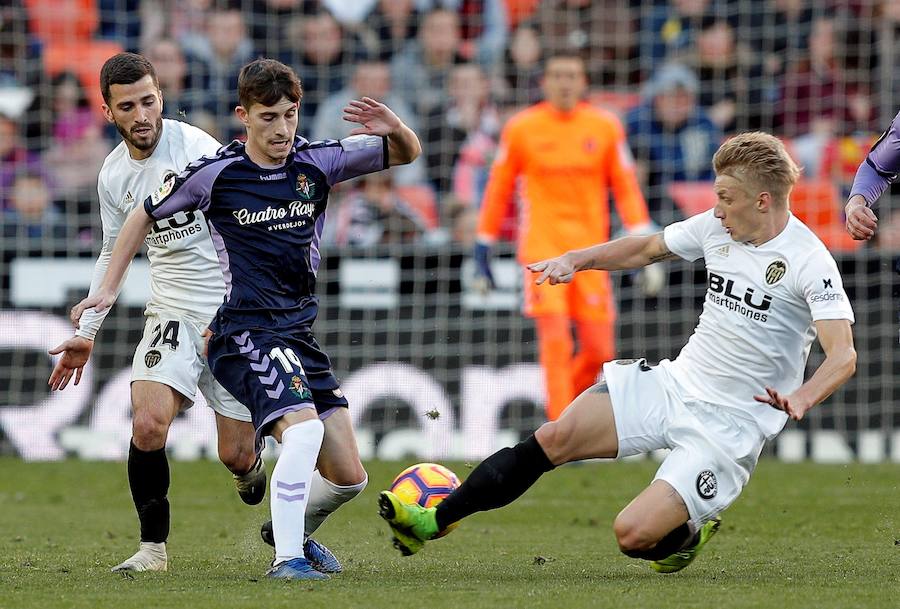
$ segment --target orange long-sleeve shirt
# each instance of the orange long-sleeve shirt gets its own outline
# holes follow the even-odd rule
[[[477,229],[479,238],[490,242],[495,241],[518,179],[520,207],[519,214],[518,259],[523,264],[557,256],[568,250],[588,247],[609,240],[609,214],[608,191],[612,187],[617,209],[626,227],[631,230],[650,224],[647,207],[639,187],[621,123],[613,114],[581,102],[569,113],[560,112],[545,101],[514,115],[507,123],[501,135],[500,147],[487,184]]]

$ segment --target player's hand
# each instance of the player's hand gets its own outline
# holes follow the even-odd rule
[[[213,334],[209,328],[206,328],[202,334],[203,340],[203,356],[208,358],[208,348],[209,342],[213,335]]]
[[[643,268],[639,273],[636,280],[642,294],[648,297],[656,297],[665,285],[666,281],[666,274],[662,263],[654,263]]]
[[[94,341],[80,336],[74,336],[53,349],[49,350],[49,354],[54,355],[62,354],[56,363],[48,381],[51,390],[63,390],[68,384],[74,374],[74,385],[78,385],[82,377],[83,369],[90,357]]]
[[[793,420],[798,421],[802,419],[806,412],[813,406],[804,402],[793,394],[784,396],[774,389],[766,386],[766,395],[758,395],[754,396],[755,400],[761,403],[767,404],[775,409],[783,411]]]
[[[575,267],[567,253],[555,258],[530,264],[525,267],[529,270],[540,275],[535,281],[535,285],[540,285],[549,280],[550,285],[555,285],[561,283],[567,283],[571,282],[576,271]]]
[[[853,195],[845,206],[846,224],[846,229],[853,239],[858,240],[867,240],[873,237],[877,228],[877,218],[873,211],[866,204],[865,198],[860,195]]]
[[[362,100],[352,100],[343,110],[343,119],[347,121],[357,123],[361,126],[352,130],[349,135],[363,135],[388,136],[396,132],[403,124],[393,111],[385,105],[369,97],[363,97]]]
[[[75,328],[79,328],[80,319],[85,310],[92,308],[98,313],[102,312],[109,308],[115,303],[116,295],[111,293],[100,291],[84,299],[73,307],[70,312],[70,318]]]
[[[478,292],[485,294],[494,289],[496,285],[493,275],[490,263],[491,255],[491,246],[482,242],[476,242],[473,253],[473,257],[475,264],[475,277],[473,281],[473,285]]]

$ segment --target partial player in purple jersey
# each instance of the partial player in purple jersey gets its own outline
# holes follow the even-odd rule
[[[868,240],[874,236],[877,228],[877,217],[871,208],[891,183],[897,180],[900,170],[900,113],[898,113],[889,127],[872,148],[858,169],[845,210],[847,231],[855,240]]]
[[[418,138],[387,106],[366,97],[345,107],[343,119],[360,124],[345,140],[311,143],[295,134],[302,89],[292,69],[275,60],[259,59],[245,66],[240,73],[237,115],[247,129],[247,144],[235,141],[214,156],[191,164],[181,175],[168,179],[152,197],[130,214],[115,245],[109,267],[98,292],[72,308],[73,320],[88,308],[105,309],[111,305],[126,268],[154,221],[181,212],[204,211],[225,278],[226,297],[209,329],[208,360],[216,380],[250,409],[258,435],[272,435],[283,447],[272,474],[270,495],[275,556],[270,577],[294,579],[323,579],[341,567],[332,554],[307,537],[329,514],[363,490],[368,478],[361,463],[345,399],[326,356],[310,331],[318,310],[315,283],[320,260],[319,248],[329,191],[337,182],[413,161],[421,152]]]

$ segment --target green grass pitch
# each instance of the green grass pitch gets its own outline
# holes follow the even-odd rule
[[[450,536],[429,544],[421,554],[404,559],[390,547],[388,529],[376,515],[375,496],[407,463],[369,463],[370,488],[326,522],[317,536],[342,558],[346,573],[324,583],[269,582],[264,576],[271,550],[258,539],[258,527],[268,514],[267,502],[251,509],[239,502],[226,469],[214,462],[173,463],[170,499],[173,511],[169,573],[130,576],[109,573],[109,568],[136,550],[136,526],[123,464],[73,462],[30,464],[3,458],[0,480],[0,609],[126,608],[399,608],[669,608],[888,608],[900,605],[900,467],[891,464],[830,466],[763,461],[741,498],[723,516],[723,528],[691,567],[676,575],[657,575],[644,563],[619,555],[610,528],[617,511],[651,479],[656,464],[648,462],[567,466],[549,474],[517,502],[507,508],[469,518]],[[464,478],[466,465],[448,464]]]

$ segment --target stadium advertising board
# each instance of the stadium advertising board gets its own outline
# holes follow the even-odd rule
[[[543,376],[536,362],[533,325],[519,314],[516,279],[520,274],[512,261],[497,273],[500,290],[486,298],[475,295],[466,285],[466,257],[444,253],[427,256],[361,259],[330,255],[318,276],[323,309],[314,330],[330,356],[349,400],[363,458],[480,459],[502,445],[510,445],[540,425],[544,392]],[[0,408],[0,451],[30,460],[52,460],[67,457],[121,460],[127,456],[130,428],[130,362],[143,325],[141,308],[149,294],[146,265],[136,262],[113,313],[104,324],[81,383],[51,394],[45,387],[52,364],[47,351],[73,334],[65,309],[89,286],[93,260],[25,260],[12,270],[9,295],[0,314],[0,378],[7,385]],[[856,289],[850,280],[851,299],[860,315],[854,330],[860,359],[855,378],[800,424],[791,422],[768,450],[782,460],[900,462],[900,442],[895,395],[896,333],[889,290]],[[651,362],[676,353],[695,323],[706,277],[673,264],[668,295],[652,303],[639,301],[627,281],[619,284],[619,356],[646,355]],[[171,427],[168,445],[174,459],[216,458],[214,418],[200,395],[194,407],[184,412]],[[839,260],[839,264],[887,270],[884,284],[873,281],[867,285],[890,285],[890,267],[881,260]]]
[[[351,410],[364,459],[398,459],[411,456],[427,459],[480,459],[503,445],[512,445],[518,438],[518,430],[500,427],[502,409],[512,400],[528,400],[540,405],[543,394],[540,371],[534,363],[516,364],[499,369],[472,365],[459,370],[459,407],[454,409],[452,396],[430,373],[407,363],[385,361],[358,368],[345,377],[342,387],[352,406]],[[87,459],[125,460],[130,436],[130,367],[117,371],[101,386],[95,388],[93,365],[87,365],[81,384],[50,394],[36,403],[11,405],[0,410],[0,429],[16,454],[28,460],[53,460],[71,456]],[[794,461],[809,458],[824,462],[844,462],[856,459],[872,463],[888,459],[900,463],[900,431],[860,430],[854,444],[841,431],[788,429],[776,440],[775,455],[785,460]],[[0,348],[45,352],[72,334],[67,318],[34,311],[1,311],[0,316]],[[171,428],[168,445],[175,458],[188,459],[216,456],[214,419],[201,394],[194,406],[177,419]],[[387,399],[396,399],[407,405],[421,425],[390,430],[379,437],[363,424],[367,410]]]

